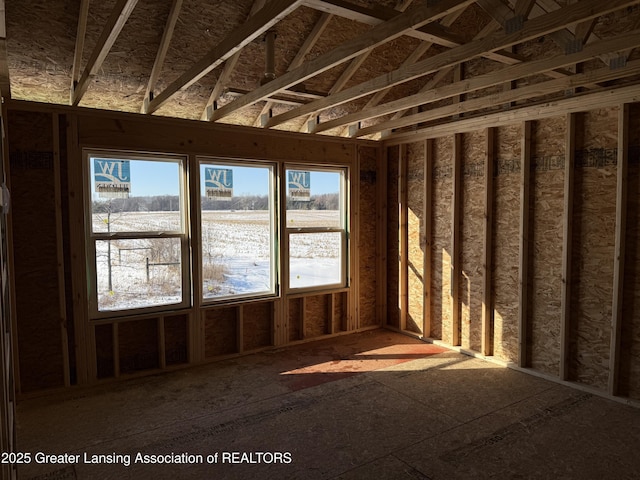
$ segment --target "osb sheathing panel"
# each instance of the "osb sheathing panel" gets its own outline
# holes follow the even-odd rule
[[[560,361],[560,327],[561,303],[563,239],[564,161],[566,122],[564,116],[532,122],[532,159],[530,213],[531,228],[530,232],[529,299],[528,326],[531,358],[531,366],[550,375],[557,375]]]
[[[387,277],[388,307],[386,324],[400,328],[399,295],[399,242],[398,181],[398,171],[399,147],[393,147],[388,149],[388,179],[387,194],[388,198],[387,247]]]
[[[169,316],[164,318],[164,335],[165,361],[167,365],[171,365],[185,363],[188,361],[188,329],[189,315],[179,315]]]
[[[347,312],[347,293],[339,293],[334,295],[333,324],[333,332],[339,332],[343,330],[343,325],[345,324]]]
[[[97,366],[97,379],[112,377],[115,375],[114,366],[114,351],[113,324],[104,324],[95,326],[96,368]]]
[[[461,322],[461,346],[473,350],[480,351],[482,335],[483,273],[484,251],[484,168],[486,156],[486,132],[484,130],[462,135],[462,187],[460,251],[460,261],[461,269],[459,283],[460,288],[459,295]]]
[[[378,148],[359,147],[360,168],[359,177],[359,208],[358,257],[359,305],[360,327],[378,325],[377,310],[377,248],[376,241],[378,237],[377,230],[377,164]]]
[[[157,318],[149,318],[145,319],[118,323],[118,344],[120,371],[122,373],[128,373],[148,369],[159,368],[158,327],[158,322]]]
[[[208,358],[226,354],[237,353],[237,328],[238,324],[236,307],[229,307],[227,308],[220,308],[210,309],[203,312],[204,329],[205,339],[205,357]]]
[[[423,333],[424,299],[424,251],[425,245],[424,238],[425,228],[424,224],[423,207],[425,191],[424,184],[425,146],[424,141],[407,145],[407,183],[408,235],[408,311],[406,329],[418,333]]]
[[[272,342],[272,328],[273,306],[272,302],[263,302],[259,303],[249,303],[242,306],[243,328],[243,347],[245,351],[263,347],[270,346]]]
[[[572,266],[571,353],[570,378],[602,390],[607,386],[612,308],[616,197],[616,161],[615,150],[617,143],[617,109],[613,108],[587,112],[579,116],[576,127],[576,145],[581,154],[576,163],[574,194],[573,251]]]
[[[635,104],[630,107],[629,142],[632,147],[629,152],[627,204],[628,211],[626,221],[626,247],[624,269],[624,279],[622,329],[620,353],[620,393],[635,399],[640,399],[640,244],[638,240],[640,233],[640,164],[638,156],[640,149],[640,106]]]
[[[520,165],[522,126],[518,125],[496,128],[495,140],[494,191],[493,242],[493,266],[492,275],[493,283],[494,333],[494,355],[501,360],[515,362],[518,358],[518,319],[519,297],[518,293],[520,218]]]
[[[453,137],[446,137],[433,140],[433,178],[431,199],[432,203],[432,276],[431,307],[432,314],[431,323],[431,336],[447,343],[452,343],[452,324],[451,284],[452,197],[453,187],[452,179],[453,169]]]
[[[302,308],[303,298],[294,298],[288,300],[288,314],[289,336],[289,341],[294,341],[302,339],[302,334],[301,330],[302,318],[303,313]]]
[[[304,299],[305,311],[304,319],[305,333],[305,338],[312,338],[319,337],[328,333],[328,327],[329,321],[328,317],[329,313],[328,306],[329,295],[317,295],[313,296],[309,296]]]
[[[10,181],[12,201],[12,215],[17,326],[17,344],[19,359],[21,390],[25,392],[63,385],[63,352],[61,339],[58,270],[52,125],[52,118],[49,114],[12,112],[9,117],[11,124],[9,131]]]

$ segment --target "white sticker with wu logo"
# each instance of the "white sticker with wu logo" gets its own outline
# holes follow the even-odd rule
[[[130,163],[128,160],[120,160],[100,159],[96,158],[94,161],[94,170],[95,190],[101,198],[128,198],[131,190]]]

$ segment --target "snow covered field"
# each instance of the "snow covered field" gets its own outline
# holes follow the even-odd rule
[[[232,295],[270,292],[273,284],[271,277],[276,261],[272,256],[270,219],[267,211],[204,211],[202,217],[202,246],[203,298],[210,299]],[[180,302],[183,292],[181,277],[180,241],[176,238],[156,238],[150,239],[105,240],[96,242],[96,263],[99,310],[115,310],[175,303]],[[341,255],[342,241],[340,233],[294,233],[290,237],[290,282],[292,288],[341,283]],[[94,215],[94,231],[106,232],[108,223],[110,232],[135,231],[151,231],[175,229],[180,223],[176,212],[125,212],[112,215],[107,223],[104,214]],[[339,212],[314,210],[306,211],[288,211],[286,220],[288,227],[316,227],[339,226]]]

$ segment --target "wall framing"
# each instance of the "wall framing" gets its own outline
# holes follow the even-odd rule
[[[635,156],[640,146],[640,124],[636,100],[637,92],[630,88],[618,91],[614,97],[594,96],[595,106],[562,99],[549,109],[525,108],[506,115],[498,113],[475,118],[460,118],[450,124],[390,135],[384,142],[387,153],[407,145],[425,144],[425,165],[436,165],[432,177],[425,167],[424,211],[432,211],[424,241],[432,255],[439,253],[442,232],[451,231],[452,270],[459,255],[469,259],[465,237],[457,238],[456,191],[457,137],[472,132],[476,147],[462,149],[462,164],[484,160],[483,184],[484,214],[478,233],[483,239],[482,254],[477,256],[476,263],[463,262],[463,268],[482,269],[482,345],[468,348],[470,333],[463,329],[461,339],[440,332],[442,310],[450,300],[437,294],[447,285],[456,296],[456,284],[442,281],[432,257],[424,263],[421,273],[425,276],[425,295],[435,296],[424,309],[425,336],[401,328],[405,333],[549,379],[628,404],[639,405],[637,342],[640,314],[633,292],[640,269],[640,255],[627,255],[630,243],[636,245],[638,230],[628,222],[637,218],[637,201],[631,202],[627,189],[637,193],[639,170]],[[595,303],[584,301],[585,287],[604,307],[602,312],[594,311]],[[513,268],[505,260],[516,246]],[[507,278],[517,295],[506,296]],[[603,229],[610,231],[604,243],[597,240]],[[390,285],[388,302],[393,302],[394,285]],[[516,245],[505,245],[504,240],[515,238]],[[441,210],[443,202],[451,204],[451,210]],[[486,156],[469,152],[483,148]],[[577,201],[582,205],[577,213],[574,208]],[[442,190],[442,180],[451,179]],[[448,146],[431,150],[432,145]],[[408,304],[416,300],[409,295]]]
[[[56,245],[58,306],[73,305],[70,312],[60,314],[53,310],[41,312],[59,322],[60,339],[51,343],[60,351],[61,379],[36,388],[18,389],[22,396],[41,390],[128,378],[249,353],[280,346],[380,327],[383,316],[383,309],[369,290],[379,292],[384,286],[381,264],[384,254],[379,245],[382,229],[378,220],[381,205],[377,170],[383,159],[379,145],[369,141],[309,137],[301,134],[277,133],[247,128],[46,105],[15,101],[9,103],[9,117],[38,115],[49,120],[52,141],[50,154],[54,159],[56,196],[60,199],[62,183],[68,190],[68,209],[60,208],[52,233]],[[86,285],[83,189],[82,169],[78,168],[84,148],[150,152],[165,152],[186,155],[188,163],[189,203],[197,206],[194,169],[198,155],[320,166],[345,166],[350,168],[351,193],[348,197],[351,229],[347,287],[299,292],[283,292],[272,298],[236,300],[218,304],[203,304],[195,290],[191,307],[187,308],[89,320]],[[198,249],[199,222],[193,217],[189,233],[192,249]],[[67,265],[61,258],[63,240],[68,243],[71,254]],[[359,235],[360,217],[367,219],[367,235]],[[195,263],[191,272],[196,286],[201,274]],[[367,267],[367,282],[361,283],[361,270]],[[25,320],[17,314],[13,319],[18,326]],[[14,135],[19,136],[20,125],[12,124]],[[36,371],[39,367],[34,363],[23,367]],[[21,338],[17,343],[27,345],[28,339]],[[66,272],[71,280],[69,285],[65,284]],[[277,190],[282,196],[284,191],[280,185]]]

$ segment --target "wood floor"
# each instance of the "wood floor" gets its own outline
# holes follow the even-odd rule
[[[640,472],[640,410],[388,331],[376,330],[254,355],[160,375],[22,400],[18,405],[18,450],[31,453],[31,462],[19,468],[19,479],[343,479],[561,479],[639,478]]]

